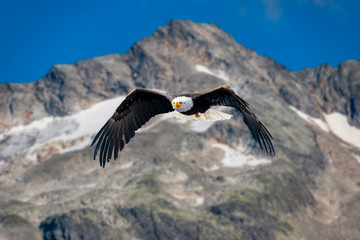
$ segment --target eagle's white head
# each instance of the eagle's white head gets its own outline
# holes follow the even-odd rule
[[[185,112],[189,110],[193,107],[194,104],[191,98],[189,97],[183,96],[179,96],[181,97],[177,97],[172,100],[172,103],[174,110],[181,112]]]

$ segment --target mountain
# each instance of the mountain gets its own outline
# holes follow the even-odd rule
[[[285,67],[235,42],[231,36],[215,25],[175,20],[156,30],[152,36],[138,41],[125,55],[114,54],[82,61],[69,65],[55,65],[46,76],[30,84],[0,84],[1,135],[0,141],[0,239],[271,239],[360,239],[360,203],[360,134],[359,111],[360,61],[349,60],[333,68],[327,64],[311,69],[292,72]],[[276,157],[270,158],[259,150],[242,120],[241,114],[232,109],[222,108],[235,117],[230,120],[204,123],[179,121],[166,114],[156,117],[144,126],[119,155],[118,161],[109,163],[106,168],[100,168],[98,161],[92,161],[93,149],[89,148],[90,141],[130,90],[136,87],[145,87],[175,93],[204,91],[227,83],[246,101],[273,135]]]

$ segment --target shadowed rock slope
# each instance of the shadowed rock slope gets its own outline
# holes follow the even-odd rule
[[[158,29],[152,36],[139,41],[124,55],[114,54],[82,61],[69,65],[55,65],[43,79],[27,84],[0,84],[0,111],[2,116],[0,127],[3,133],[0,144],[8,144],[6,131],[15,126],[29,123],[48,116],[68,116],[106,99],[126,94],[136,86],[163,90],[173,93],[204,91],[227,83],[249,103],[256,114],[273,135],[276,157],[270,159],[257,148],[240,116],[234,109],[223,109],[234,115],[233,119],[206,125],[202,125],[157,117],[127,145],[116,162],[109,163],[105,169],[100,168],[97,161],[92,161],[93,150],[88,147],[63,153],[50,150],[64,143],[53,142],[40,149],[36,159],[30,159],[28,152],[19,152],[0,160],[0,237],[4,239],[78,239],[299,239],[359,239],[360,205],[360,150],[352,144],[308,121],[302,120],[290,105],[314,118],[325,119],[325,115],[334,112],[342,113],[353,127],[360,127],[359,112],[360,61],[350,60],[334,68],[327,65],[292,73],[283,66],[235,42],[233,38],[214,24],[200,24],[189,21],[173,21]],[[94,132],[102,126],[94,126]]]

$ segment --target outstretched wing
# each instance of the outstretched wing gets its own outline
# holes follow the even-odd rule
[[[252,135],[256,140],[259,144],[261,149],[265,149],[268,154],[274,156],[275,154],[274,148],[271,140],[272,138],[271,134],[266,128],[258,119],[249,107],[248,103],[237,95],[228,85],[224,85],[220,87],[198,95],[194,99],[194,104],[198,104],[203,107],[208,108],[212,106],[220,105],[225,106],[230,106],[235,108],[239,110],[243,115],[243,120],[248,127]]]
[[[155,115],[169,112],[174,110],[169,99],[164,95],[155,91],[143,89],[135,89],[130,92],[122,103],[118,107],[113,115],[100,130],[95,137],[91,145],[92,147],[97,141],[94,154],[94,161],[99,149],[100,151],[99,160],[100,166],[105,167],[106,161],[110,160],[113,154],[115,159],[117,160],[118,152],[122,150],[125,144],[127,144],[135,135],[135,131],[138,129],[148,121]]]

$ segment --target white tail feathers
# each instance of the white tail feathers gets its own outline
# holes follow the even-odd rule
[[[211,109],[209,109],[204,113],[205,119],[209,121],[226,120],[231,119],[233,116],[229,114],[223,113],[223,112]]]
[[[194,115],[184,115],[177,111],[172,112],[172,113],[175,118],[189,120],[206,121],[210,121],[227,120],[233,117],[232,116],[232,115],[221,112],[216,110],[210,109],[209,109],[204,113],[199,113],[199,117],[197,117]]]

